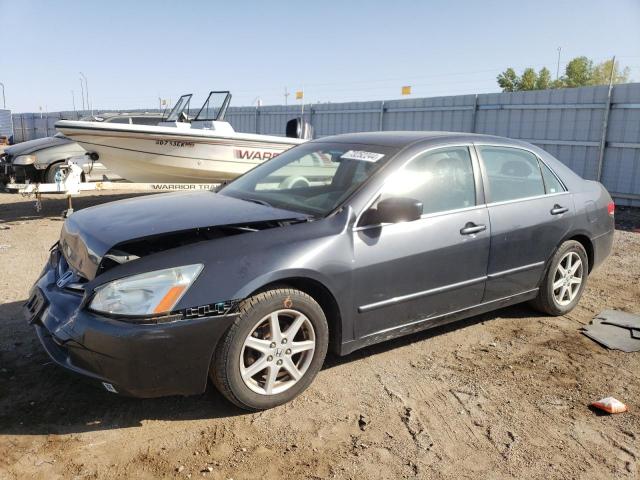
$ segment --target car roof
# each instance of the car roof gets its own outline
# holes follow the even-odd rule
[[[493,142],[502,144],[518,146],[530,145],[520,141],[497,136],[462,132],[430,131],[382,131],[380,132],[369,132],[349,133],[323,137],[313,141],[316,142],[351,143],[357,143],[402,148],[416,143],[441,142]]]

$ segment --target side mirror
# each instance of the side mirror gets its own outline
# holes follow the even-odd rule
[[[379,201],[375,209],[369,209],[363,216],[363,225],[370,225],[380,223],[393,223],[408,222],[417,220],[421,217],[423,210],[423,204],[418,200],[406,197],[393,197]]]

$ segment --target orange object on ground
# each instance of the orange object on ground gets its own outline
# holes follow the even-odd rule
[[[626,405],[613,397],[607,397],[598,401],[591,403],[591,406],[602,410],[608,413],[622,413],[628,410]]]

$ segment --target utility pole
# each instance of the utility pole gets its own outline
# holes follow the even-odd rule
[[[73,109],[74,113],[74,117],[75,116],[77,120],[78,118],[78,116],[76,111],[75,100],[74,92],[75,91],[71,90],[72,100]]]
[[[608,90],[607,101],[604,114],[602,130],[596,174],[596,180],[599,181],[601,180],[604,163],[604,159],[606,147],[606,142],[608,123],[611,107],[612,89],[613,87],[616,57],[613,55],[611,67]]]
[[[285,85],[284,89],[284,93],[285,105],[286,107],[288,103],[288,96],[291,94],[288,91],[287,87]]]
[[[5,90],[4,83],[0,82],[0,86],[2,87],[3,106],[3,109],[6,109]]]
[[[614,81],[615,64],[616,60],[616,57],[615,54],[612,58],[612,63],[610,72],[609,87],[609,91],[611,91]]]
[[[81,72],[79,72],[81,76],[84,80],[84,84],[85,88],[86,96],[87,109],[91,110],[90,111],[90,115],[93,116],[93,109],[91,108],[90,101],[88,86],[88,84],[86,76]]]
[[[85,106],[85,100],[84,91],[84,87],[83,82],[81,77],[80,79],[81,92],[82,102],[82,108],[83,114],[84,116]]]
[[[302,100],[301,105],[301,118],[304,119],[304,88],[302,88],[301,91],[302,95],[301,100]]]
[[[559,78],[560,62],[562,47],[558,47],[557,49],[558,53],[557,61],[556,80],[560,79]]]

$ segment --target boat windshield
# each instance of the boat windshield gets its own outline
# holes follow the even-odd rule
[[[229,91],[212,91],[196,116],[194,120],[197,121],[219,121],[223,120],[231,99],[231,95]]]
[[[397,149],[385,146],[344,143],[326,143],[315,141],[295,147],[260,165],[219,190],[220,194],[292,211],[318,216],[325,216],[338,207],[354,193],[357,188],[371,177],[382,165],[386,163],[397,153]]]
[[[181,118],[181,114],[186,111],[186,115],[188,115],[188,111],[192,94],[186,94],[181,96],[167,117],[166,121],[170,122],[183,121],[183,118]]]

